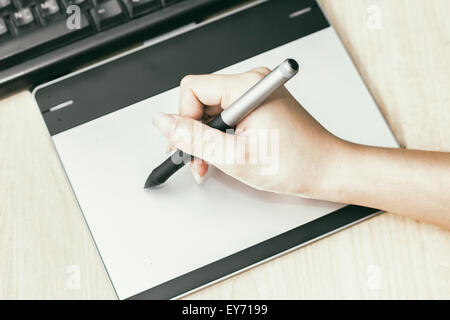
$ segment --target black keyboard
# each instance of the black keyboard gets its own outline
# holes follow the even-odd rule
[[[0,0],[0,95],[19,89],[35,85],[67,73],[81,66],[105,56],[192,22],[198,22],[213,14],[242,1],[236,0]]]

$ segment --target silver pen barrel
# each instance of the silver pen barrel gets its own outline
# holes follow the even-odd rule
[[[248,114],[261,104],[280,87],[290,79],[297,74],[299,67],[296,61],[291,59],[287,59],[255,85],[229,107],[222,112],[221,116],[224,122],[231,127],[235,126],[240,121]]]

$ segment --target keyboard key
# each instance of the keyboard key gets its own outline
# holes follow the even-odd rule
[[[38,9],[38,10],[41,17],[45,20],[50,20],[54,17],[61,12],[58,4],[56,0],[45,0],[37,5]]]
[[[0,39],[4,37],[9,34],[8,29],[6,23],[4,19],[0,17]]]
[[[91,15],[96,25],[98,30],[104,30],[108,28],[112,27],[122,22],[126,19],[125,15],[117,0],[110,0],[90,10]]]
[[[13,22],[16,27],[18,32],[20,32],[29,28],[35,24],[35,19],[31,10],[28,6],[27,8],[20,9],[13,14],[11,18]]]
[[[4,11],[12,9],[12,4],[11,0],[0,0],[0,13]]]
[[[82,14],[80,21],[80,29],[76,29],[72,30],[67,28],[65,19],[59,21],[47,26],[11,39],[5,42],[0,45],[0,61],[2,62],[2,66],[13,64],[26,58],[32,56],[51,50],[55,45],[60,46],[73,40],[81,38],[90,34],[93,30],[84,14]]]
[[[159,0],[123,0],[123,4],[124,3],[130,17],[134,18],[152,11],[159,9],[161,5]]]
[[[82,10],[87,8],[91,6],[91,5],[90,1],[86,0],[62,0],[63,3],[65,7],[66,8],[72,5],[74,5],[79,6]]]
[[[16,0],[19,5],[19,8],[25,8],[29,6],[30,6],[30,4],[35,0]]]

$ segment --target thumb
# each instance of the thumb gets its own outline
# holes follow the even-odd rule
[[[191,118],[161,113],[158,113],[153,120],[154,124],[165,137],[169,139],[169,143],[186,153],[220,167],[224,162],[225,156],[224,151],[225,142],[228,135]],[[227,157],[231,156],[229,153],[235,150],[227,150]]]

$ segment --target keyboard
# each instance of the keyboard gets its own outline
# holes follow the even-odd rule
[[[113,53],[170,31],[187,24],[201,21],[208,17],[242,1],[228,0],[0,0],[0,95],[19,89],[36,85],[67,73]]]

